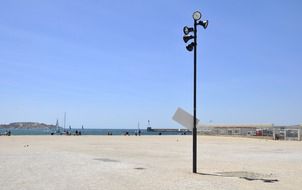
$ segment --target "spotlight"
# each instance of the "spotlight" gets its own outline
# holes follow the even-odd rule
[[[204,21],[199,21],[199,23],[198,24],[202,26],[203,26],[204,29],[206,29],[208,25],[208,20]]]
[[[194,38],[195,37],[190,35],[190,36],[185,35],[184,37],[183,35],[183,39],[186,44],[189,40]]]
[[[193,41],[192,43],[186,46],[186,48],[188,51],[192,51],[195,45],[195,43]]]
[[[194,30],[193,28],[185,26],[183,29],[184,34],[187,35]]]
[[[193,13],[193,19],[196,21],[200,20],[201,16],[202,16],[200,12],[198,11],[197,11]]]

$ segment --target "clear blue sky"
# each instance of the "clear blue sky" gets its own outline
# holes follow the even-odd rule
[[[145,0],[124,1],[120,0],[95,0],[85,1],[75,0],[23,1],[7,0],[0,3],[0,124],[18,121],[34,121],[55,124],[57,118],[62,125],[64,112],[67,111],[67,124],[75,128],[83,125],[88,128],[136,128],[138,120],[144,127],[149,119],[153,127],[180,127],[171,118],[178,105],[192,113],[193,54],[186,51],[182,31],[183,26],[192,24],[192,13],[196,10],[203,12],[203,19],[209,19],[209,26],[206,31],[199,27],[198,72],[198,116],[205,124],[211,120],[215,123],[260,123],[293,124],[302,123],[302,2],[297,0],[256,0],[250,1],[232,0],[228,1],[210,0],[199,1]]]

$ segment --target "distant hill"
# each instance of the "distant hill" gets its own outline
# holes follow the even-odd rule
[[[15,123],[5,124],[0,124],[0,129],[56,129],[56,126],[54,125],[50,125],[42,123],[34,122],[13,122]]]

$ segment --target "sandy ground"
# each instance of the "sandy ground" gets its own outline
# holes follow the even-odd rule
[[[125,189],[134,190],[148,189],[157,190],[182,190],[186,189],[195,190],[223,189],[225,190],[248,189],[252,190],[256,189],[267,190],[302,189],[302,141],[278,141],[229,137],[218,137],[198,136],[198,174],[192,174],[191,136],[143,136],[139,137],[131,136],[19,136],[4,137],[0,136],[0,190],[7,190],[45,190],[90,189],[121,190]]]

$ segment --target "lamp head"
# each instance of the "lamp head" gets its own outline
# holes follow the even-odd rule
[[[194,30],[193,28],[185,26],[183,29],[184,34],[187,35]]]
[[[206,29],[208,25],[208,20],[204,20],[206,21],[199,21],[199,23],[198,24],[202,26],[203,26],[204,29]]]
[[[199,11],[195,11],[193,14],[193,19],[196,21],[200,20],[202,15]]]
[[[194,38],[194,36],[190,35],[191,36],[186,35],[182,37],[184,38],[183,39],[186,44],[189,40]]]
[[[190,44],[186,46],[186,49],[191,52],[194,48],[195,47],[195,43],[194,42],[190,43]]]

